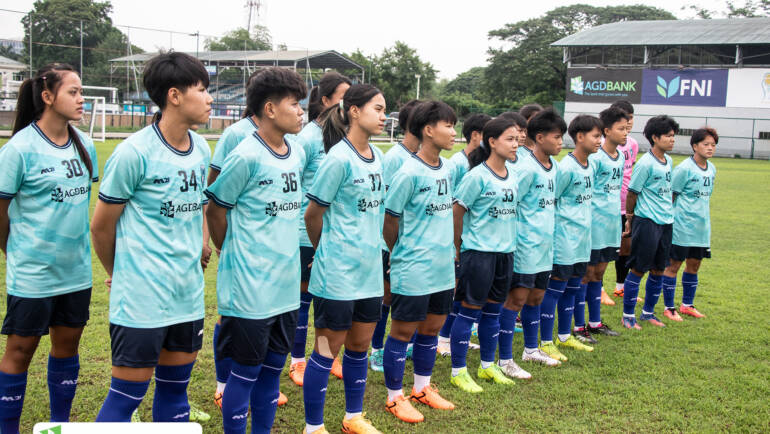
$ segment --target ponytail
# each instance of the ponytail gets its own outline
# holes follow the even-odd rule
[[[55,95],[58,90],[64,72],[78,73],[71,65],[60,63],[53,63],[45,66],[38,71],[35,77],[25,80],[20,87],[17,103],[16,116],[13,127],[12,135],[25,128],[41,118],[46,106],[42,98],[42,91],[47,90]],[[93,177],[92,161],[81,140],[79,134],[68,121],[67,127],[70,138],[74,143],[79,156],[88,169],[89,176]]]
[[[347,134],[350,124],[348,112],[352,106],[362,107],[377,95],[383,93],[374,86],[367,84],[354,84],[345,93],[342,100],[337,104],[325,109],[318,118],[318,122],[321,126],[325,152],[329,152],[332,147],[343,139]]]
[[[494,118],[486,123],[483,128],[483,137],[480,145],[468,155],[469,165],[472,168],[487,160],[490,156],[491,152],[490,139],[498,139],[507,130],[512,127],[516,126],[515,120],[507,117],[500,116]]]
[[[330,98],[341,84],[352,85],[351,80],[335,71],[329,71],[323,75],[318,84],[311,89],[308,101],[308,119],[311,121],[317,119],[326,108],[323,104],[323,97]]]
[[[475,149],[467,156],[469,164],[469,169],[471,169],[485,161],[489,158],[490,154],[490,150],[489,145],[485,143],[485,140],[482,140],[479,146]]]

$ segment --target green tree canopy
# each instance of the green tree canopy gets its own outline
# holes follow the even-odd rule
[[[677,19],[673,14],[661,9],[643,5],[598,7],[584,4],[575,4],[554,9],[540,17],[505,25],[504,27],[489,32],[489,37],[507,45],[505,48],[489,48],[490,62],[485,71],[484,88],[492,103],[499,106],[515,107],[526,103],[535,102],[547,105],[564,98],[564,85],[566,77],[566,66],[562,61],[562,49],[549,46],[557,40],[590,27],[625,20],[648,20]]]
[[[205,49],[209,51],[228,51],[251,50],[272,50],[272,38],[267,28],[262,26],[258,26],[252,35],[246,28],[238,28],[227,33],[220,38],[206,38],[204,45]]]

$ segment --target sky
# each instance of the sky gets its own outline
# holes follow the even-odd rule
[[[327,0],[319,1],[261,0],[258,23],[268,27],[275,44],[284,43],[290,49],[333,50],[346,54],[359,49],[366,54],[378,54],[398,40],[416,49],[422,60],[432,63],[441,78],[451,78],[475,66],[484,66],[487,62],[487,51],[490,46],[497,46],[501,42],[488,40],[488,32],[518,21],[536,17],[556,7],[579,3],[588,3],[598,6],[641,3],[665,9],[680,18],[692,17],[693,13],[680,9],[691,2],[687,0],[631,0],[627,2],[562,0],[527,1],[517,0],[394,0],[379,2],[360,0]],[[220,36],[230,30],[247,25],[248,15],[247,0],[218,0],[212,1],[190,0],[111,0],[113,7],[112,19],[115,25],[163,29],[167,32],[131,29],[129,33],[132,43],[148,51],[172,48],[178,51],[196,51],[196,37],[188,34],[199,32],[201,36],[199,42],[202,51],[205,35]],[[22,39],[24,33],[20,20],[22,15],[0,10],[0,39]],[[16,0],[4,3],[3,8],[25,11],[32,9],[34,0]],[[714,10],[723,10],[724,0],[700,0],[699,5]],[[170,35],[168,30],[184,33]]]

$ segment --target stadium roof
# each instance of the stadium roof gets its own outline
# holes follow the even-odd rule
[[[550,45],[554,46],[570,47],[605,46],[708,45],[739,45],[770,44],[770,18],[743,18],[735,19],[660,20],[646,21],[623,21],[594,27],[563,38]]]
[[[28,65],[11,59],[0,55],[0,68],[4,69],[21,70],[27,69]]]
[[[197,56],[201,61],[210,65],[217,63],[221,66],[241,66],[246,62],[251,66],[279,66],[304,68],[309,65],[311,69],[323,68],[346,69],[356,69],[363,70],[362,66],[333,50],[288,50],[284,51],[199,51]],[[144,63],[158,53],[143,53],[111,59],[110,62],[117,63],[125,62]],[[186,52],[195,57],[197,52]]]

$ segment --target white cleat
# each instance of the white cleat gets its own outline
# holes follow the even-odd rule
[[[528,372],[523,369],[517,364],[512,360],[506,361],[499,361],[498,366],[500,367],[504,374],[510,377],[518,379],[531,379],[532,375]]]
[[[439,341],[437,345],[437,352],[440,356],[447,357],[451,355],[451,353],[450,342],[445,342]]]
[[[544,364],[548,366],[557,366],[561,365],[561,362],[552,358],[547,354],[538,348],[537,350],[529,353],[525,350],[522,355],[522,360],[525,361],[535,362]]]
[[[478,344],[472,343],[474,342],[469,342],[468,346],[469,350],[480,350],[480,345]]]

